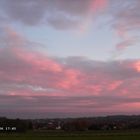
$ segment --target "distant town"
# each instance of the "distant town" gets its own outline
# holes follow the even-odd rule
[[[117,116],[110,116],[102,117],[76,118],[67,118],[45,119],[11,119],[4,117],[0,117],[0,132],[25,132],[29,130],[36,131],[43,131],[47,130],[56,131],[69,131],[67,132],[74,131],[90,131],[95,130],[93,131],[116,130],[125,130],[136,129],[140,129],[140,115],[124,116],[126,115],[119,115]]]

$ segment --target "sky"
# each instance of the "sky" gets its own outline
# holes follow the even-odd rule
[[[0,0],[0,116],[5,116],[15,118],[52,118],[100,116],[111,115],[135,115],[140,114],[140,0]]]

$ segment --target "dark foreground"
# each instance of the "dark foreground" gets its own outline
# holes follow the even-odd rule
[[[0,140],[140,140],[140,131],[129,131],[123,132],[119,131],[115,132],[115,131],[110,132],[112,131],[108,132],[71,132],[67,133],[63,132],[57,132],[53,133],[49,132],[32,132],[17,134],[19,133],[8,134],[6,133],[0,134]]]

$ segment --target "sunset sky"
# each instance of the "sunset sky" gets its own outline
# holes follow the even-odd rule
[[[129,114],[140,114],[140,0],[0,0],[0,116],[28,118],[67,117],[100,116],[104,115]]]

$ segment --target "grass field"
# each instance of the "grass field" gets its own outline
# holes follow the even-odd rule
[[[140,132],[136,132],[132,131],[134,132],[104,132],[96,133],[98,132],[88,133],[81,133],[83,132],[77,133],[56,133],[52,134],[45,132],[37,133],[33,132],[22,134],[0,134],[0,140],[140,140]]]

